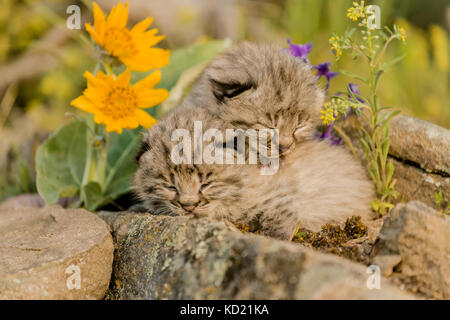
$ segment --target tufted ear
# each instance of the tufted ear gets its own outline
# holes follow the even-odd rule
[[[148,142],[148,138],[146,134],[145,133],[144,138],[138,151],[135,156],[135,159],[138,164],[140,159],[144,153],[151,149],[151,147],[149,143]]]
[[[223,83],[211,78],[210,81],[214,96],[220,101],[222,102],[226,99],[231,99],[235,97],[252,88],[254,86],[250,83],[238,83],[240,82]]]

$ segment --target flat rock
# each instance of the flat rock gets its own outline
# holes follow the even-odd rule
[[[184,217],[155,216],[150,214],[122,213],[100,214],[111,226],[116,249],[111,284],[107,299],[409,299],[413,296],[394,287],[381,278],[381,289],[369,289],[367,283],[370,277],[365,266],[354,263],[337,256],[317,252],[297,244],[272,239],[261,236],[234,231],[222,222]]]
[[[390,137],[391,141],[390,154],[403,160],[411,161],[418,165],[427,172],[441,173],[450,177],[450,130],[441,127],[427,121],[412,117],[401,115],[392,120],[390,127]]]
[[[29,206],[6,206],[0,209],[0,299],[100,299],[104,297],[110,280],[113,256],[113,244],[108,225],[104,221],[93,214],[81,209],[65,210],[58,205],[41,208],[33,208]]]
[[[413,201],[406,204],[399,204],[389,213],[384,222],[377,241],[372,252],[372,261],[375,265],[379,261],[386,263],[391,262],[389,267],[397,269],[385,270],[389,264],[385,264],[383,273],[388,274],[392,273],[392,277],[396,277],[404,283],[411,289],[431,298],[450,299],[450,217],[441,215],[429,207],[418,201]],[[401,261],[397,260],[400,256]]]

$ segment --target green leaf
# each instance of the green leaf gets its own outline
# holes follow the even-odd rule
[[[137,169],[137,165],[135,161],[134,155],[137,151],[139,147],[141,138],[140,130],[129,131],[128,130],[120,134],[114,133],[110,134],[109,148],[108,152],[105,188],[104,196],[111,199],[114,199],[123,194],[130,192],[132,189],[132,177]]]
[[[393,176],[394,172],[394,167],[392,163],[390,162],[388,162],[387,165],[387,179],[386,184],[389,185]]]
[[[171,52],[170,63],[169,65],[161,69],[162,77],[158,87],[170,90],[177,82],[181,74],[186,70],[196,65],[204,63],[211,60],[216,56],[231,46],[232,41],[228,39],[223,40],[217,40],[199,43],[187,47],[176,49]],[[149,71],[151,72],[134,73],[132,78],[133,82],[141,80],[154,71]]]
[[[83,187],[82,186],[81,194],[81,198],[85,199],[84,200],[84,203],[86,207],[89,211],[95,211],[95,209],[108,202],[108,199],[105,199],[102,193],[101,186],[96,182],[90,182]]]
[[[85,125],[79,121],[75,121],[59,129],[46,141],[38,148],[36,156],[37,188],[39,193],[47,203],[55,203],[59,198],[78,195],[86,162],[87,148],[87,130]]]
[[[382,157],[383,162],[386,162],[390,145],[390,141],[389,139],[385,139],[382,144],[382,153],[383,159]]]
[[[377,212],[379,211],[380,207],[380,201],[379,199],[375,199],[373,200],[372,200],[371,204],[374,211]]]
[[[363,78],[360,76],[348,71],[344,70],[340,69],[342,70],[339,70],[339,74],[340,73],[344,75],[352,78],[355,79],[362,81],[364,83],[368,84],[368,80]]]
[[[376,90],[379,80],[384,71],[381,69],[382,70],[377,70],[375,74],[374,85],[374,90]]]
[[[122,195],[131,191],[133,175],[137,168],[133,155],[139,147],[140,135],[139,130],[124,130],[122,134],[110,133],[109,146],[107,157],[106,178],[103,186],[96,181],[83,179],[89,162],[92,135],[83,121],[74,121],[56,131],[53,135],[38,148],[36,159],[37,179],[38,192],[47,203],[55,203],[59,198],[64,197],[79,195],[87,209],[93,211]]]
[[[386,118],[382,118],[384,119],[380,122],[383,124],[383,127],[387,127],[389,124],[390,120],[391,120],[396,116],[400,114],[402,112],[399,110],[395,111],[394,111],[389,114]]]
[[[391,60],[383,63],[382,62],[381,67],[382,69],[386,69],[395,64],[399,62],[405,58],[406,56],[406,54],[404,54]]]
[[[163,102],[158,110],[158,118],[159,118],[170,111],[174,108],[179,105],[186,95],[191,88],[194,83],[199,77],[209,62],[205,62],[194,66],[188,69],[182,73],[177,82],[172,88],[170,92],[169,98]]]

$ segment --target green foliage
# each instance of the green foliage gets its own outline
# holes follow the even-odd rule
[[[442,206],[443,208],[442,213],[447,214],[445,215],[450,215],[450,199],[448,199],[443,195],[442,191],[438,191],[440,192],[435,192],[435,201],[438,206]]]
[[[86,166],[91,163],[89,159],[96,153],[94,132],[83,121],[74,121],[58,130],[44,143],[39,147],[36,157],[37,183],[38,191],[47,203],[54,203],[60,198],[80,195],[80,201],[90,210],[94,210],[110,202],[119,196],[130,191],[132,174],[137,169],[133,157],[129,157],[139,148],[139,135],[131,131],[125,131],[121,136],[113,132],[110,137],[112,147],[108,149],[105,180],[102,184],[96,168]]]
[[[357,23],[358,27],[347,31],[341,36],[335,34],[329,39],[332,49],[338,60],[345,52],[350,54],[355,60],[362,60],[367,67],[367,76],[358,75],[342,69],[341,73],[361,83],[367,87],[369,94],[366,98],[357,93],[348,86],[346,98],[340,97],[336,98],[326,105],[322,115],[329,115],[323,119],[330,121],[330,115],[342,115],[347,107],[351,107],[364,117],[366,128],[361,127],[362,136],[360,140],[365,153],[368,172],[374,183],[378,198],[372,202],[373,209],[380,214],[386,214],[393,206],[392,201],[399,195],[395,188],[396,180],[393,179],[394,167],[392,163],[388,161],[388,156],[390,144],[389,133],[389,122],[401,112],[380,104],[377,89],[381,78],[388,67],[399,61],[404,57],[397,57],[385,62],[385,54],[392,41],[396,39],[406,42],[406,31],[394,25],[393,30],[387,27],[380,30],[370,28],[368,7],[362,1],[361,4],[354,3],[354,7],[349,10],[348,17]],[[343,109],[342,102],[336,104],[337,99],[347,101]],[[358,38],[358,34],[363,35]]]

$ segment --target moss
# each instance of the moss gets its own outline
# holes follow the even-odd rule
[[[293,238],[292,241],[321,251],[338,255],[360,262],[368,262],[368,255],[362,247],[357,245],[348,245],[349,241],[361,238],[367,235],[368,228],[362,223],[360,216],[354,216],[347,219],[343,229],[340,225],[325,224],[319,232],[314,232],[304,228],[299,228]]]
[[[347,219],[343,227],[338,225],[328,224],[324,225],[319,232],[314,232],[305,228],[299,228],[296,232],[292,240],[293,242],[298,243],[317,250],[342,256],[358,262],[368,262],[368,256],[367,243],[365,244],[366,248],[359,244],[353,245],[348,244],[349,241],[363,238],[367,235],[368,229],[361,220],[361,217],[357,216],[352,217]],[[234,224],[241,232],[258,234],[259,230],[252,230],[251,226],[240,224]]]

